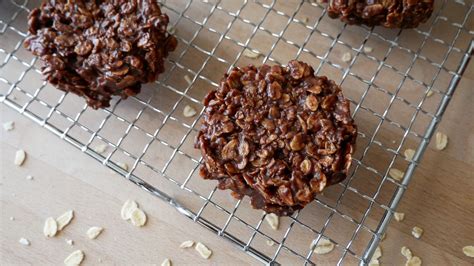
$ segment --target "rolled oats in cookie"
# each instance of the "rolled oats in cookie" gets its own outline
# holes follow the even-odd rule
[[[360,0],[324,0],[324,2],[329,2],[327,10],[329,18],[339,18],[344,22],[350,24],[364,24],[370,26],[375,26],[379,25],[389,28],[414,28],[428,20],[432,13],[434,8],[434,0]]]
[[[31,36],[27,38],[24,44],[26,48],[43,61],[42,71],[46,80],[61,90],[74,93],[85,98],[88,105],[96,109],[110,106],[110,101],[115,94],[123,99],[140,93],[141,84],[155,81],[160,73],[164,72],[164,58],[177,47],[177,40],[166,31],[169,20],[167,15],[162,13],[156,0],[99,0],[95,1],[87,0],[83,1],[75,0],[64,1],[52,0],[43,0],[41,6],[32,10],[28,18],[29,31]]]
[[[233,197],[240,198],[250,196],[252,207],[280,215],[290,215],[312,201],[325,187],[339,182],[345,179],[350,166],[357,133],[357,129],[350,114],[349,101],[343,97],[341,88],[334,82],[323,76],[315,76],[313,68],[301,61],[290,61],[286,67],[275,65],[249,66],[241,68],[235,68],[222,79],[218,89],[210,92],[204,99],[205,108],[202,126],[196,140],[195,147],[200,149],[204,161],[199,174],[205,179],[217,180],[219,189],[231,189]]]

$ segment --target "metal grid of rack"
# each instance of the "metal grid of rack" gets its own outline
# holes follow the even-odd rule
[[[166,61],[167,70],[156,83],[144,87],[141,94],[126,101],[116,100],[109,109],[95,111],[88,107],[76,96],[58,91],[41,79],[40,62],[21,46],[27,34],[27,14],[39,1],[9,0],[0,2],[0,101],[28,117],[100,162],[168,203],[183,214],[233,243],[262,262],[300,264],[331,263],[344,264],[367,263],[380,240],[446,107],[467,64],[473,49],[473,5],[462,1],[437,1],[435,11],[429,22],[413,30],[390,30],[377,27],[349,26],[328,17],[323,6],[313,1],[233,1],[225,0],[193,1],[187,0],[161,1],[163,11],[167,13],[179,42],[178,49]],[[201,161],[200,153],[192,148],[199,123],[200,115],[190,118],[182,116],[183,106],[190,105],[202,112],[201,97],[217,86],[221,75],[236,65],[268,63],[284,63],[295,58],[311,63],[318,75],[326,75],[340,84],[351,103],[352,114],[360,128],[357,149],[349,176],[344,182],[329,188],[311,204],[291,217],[282,217],[279,231],[271,230],[264,221],[265,214],[250,208],[247,199],[234,200],[224,191],[217,190],[213,182],[200,180],[197,171]],[[325,237],[335,244],[335,250],[329,254],[319,256],[313,252],[316,243]],[[393,168],[403,169],[405,174],[401,181],[394,180],[388,173]],[[257,58],[248,58],[242,55],[246,48],[262,55]],[[416,150],[414,158],[406,158],[403,151],[409,148]],[[104,153],[96,152],[95,147],[106,144],[108,148]],[[342,62],[341,55],[351,53],[351,62]]]

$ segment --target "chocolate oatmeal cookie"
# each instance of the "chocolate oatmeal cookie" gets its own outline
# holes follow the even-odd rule
[[[389,28],[414,28],[427,21],[433,12],[434,0],[347,0],[329,0],[329,4],[327,9],[328,15],[332,18],[339,18],[344,22],[351,24],[365,24],[369,26],[375,26],[380,25]]]
[[[50,0],[44,0],[39,8],[33,9],[29,15],[28,25],[31,36],[27,38],[24,44],[33,54],[39,56],[44,64],[42,70],[46,80],[60,89],[67,92],[71,92],[86,98],[88,104],[95,109],[109,107],[112,95],[119,95],[124,99],[140,92],[141,84],[155,81],[160,73],[164,72],[164,58],[177,47],[177,40],[166,32],[169,20],[167,15],[162,13],[156,0]]]
[[[349,101],[344,98],[340,87],[326,77],[315,76],[313,68],[302,62],[290,61],[286,67],[264,65],[259,67],[249,66],[242,68],[235,68],[223,78],[218,89],[210,92],[204,99],[205,110],[202,127],[197,137],[195,147],[201,150],[204,162],[200,170],[200,175],[205,179],[217,180],[219,189],[231,189],[233,196],[239,199],[246,195],[250,197],[253,207],[280,215],[290,215],[312,201],[317,193],[321,192],[326,186],[340,182],[345,178],[350,165],[357,133],[357,129],[350,115]]]

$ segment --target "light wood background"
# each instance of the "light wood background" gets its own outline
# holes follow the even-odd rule
[[[61,264],[64,258],[75,249],[84,249],[87,264],[128,264],[160,264],[164,258],[169,258],[177,265],[215,264],[224,265],[258,264],[255,260],[225,241],[180,214],[159,200],[117,175],[49,132],[4,105],[0,105],[1,122],[15,121],[15,131],[1,132],[0,235],[0,261],[4,264]],[[474,260],[463,255],[462,246],[474,244],[474,147],[473,94],[474,68],[471,62],[438,129],[447,134],[450,141],[445,151],[435,151],[430,144],[398,209],[407,215],[402,223],[393,221],[382,244],[382,264],[401,265],[405,260],[400,253],[401,246],[407,246],[428,265],[472,265]],[[134,172],[178,199],[196,212],[202,204],[189,194],[184,195],[174,186],[141,168]],[[120,219],[120,208],[125,199],[135,199],[148,214],[149,220],[144,228],[136,228]],[[50,216],[56,217],[70,209],[74,210],[77,218],[55,238],[47,239],[42,234],[43,221]],[[144,101],[152,99],[150,104],[167,113],[178,99],[177,94],[160,86],[159,90],[146,90],[137,97]],[[182,43],[170,57],[193,71],[198,71],[208,57]],[[370,113],[361,109],[355,117],[361,133],[355,158],[359,158],[378,120]],[[349,193],[337,210],[358,220],[366,207],[360,197]],[[380,180],[361,168],[350,185],[369,196]],[[399,145],[401,130],[384,122],[376,140],[393,149]],[[378,90],[370,89],[362,105],[380,114],[387,105],[389,97]],[[314,204],[304,210],[298,219],[317,228],[325,221],[326,210]],[[363,162],[382,173],[390,160],[385,150],[369,149]],[[352,232],[344,219],[336,218],[325,234],[342,244]],[[209,261],[203,260],[192,250],[179,250],[179,243],[189,239],[205,243],[214,253]],[[303,253],[315,235],[295,228],[286,243]],[[376,63],[361,55],[350,71],[367,80],[374,74]],[[405,126],[414,111],[396,100],[387,117]],[[140,153],[147,139],[143,133],[133,131],[120,147],[132,153]],[[397,96],[412,102],[418,102],[425,89],[406,80]],[[164,117],[147,109],[136,125],[152,133]],[[249,46],[267,54],[275,40],[269,34],[259,30]],[[189,71],[168,66],[166,84],[181,89],[187,86],[183,78]],[[215,82],[229,65],[212,58],[201,74]],[[293,58],[297,49],[280,41],[270,55],[281,63]],[[345,95],[357,102],[364,91],[364,85],[350,77],[343,84]],[[225,39],[215,52],[216,56],[232,61],[242,49]],[[132,120],[142,105],[131,99],[120,104],[115,112],[126,119]],[[394,94],[399,78],[382,71],[373,83]],[[144,160],[160,167],[169,157],[164,146],[151,148]],[[340,39],[357,48],[365,31],[358,27],[347,27]],[[73,117],[82,107],[83,102],[69,94],[58,109]],[[158,136],[171,143],[183,134],[183,128],[177,123],[170,123]],[[207,23],[219,32],[224,32],[231,18],[217,10]],[[237,21],[227,33],[232,39],[245,40],[253,28]],[[216,34],[203,30],[192,43],[208,51],[216,41]],[[328,39],[318,37],[308,41],[306,48],[321,56],[330,48]],[[300,44],[309,30],[293,22],[284,37]],[[212,86],[200,78],[190,88],[186,95],[199,100]],[[41,77],[31,70],[19,85],[23,90],[34,94]],[[386,63],[403,69],[409,60],[409,54],[397,50],[387,58]],[[93,129],[103,117],[104,112],[87,110],[79,121]],[[179,20],[177,35],[184,40],[190,40],[197,28],[195,24]],[[429,83],[433,73],[429,65],[416,65],[409,75]],[[108,124],[100,134],[107,137],[121,136],[127,124],[111,119],[117,124]],[[195,1],[185,15],[195,20],[202,19],[210,7]],[[254,226],[260,217],[244,200],[238,214]],[[177,159],[174,163],[182,167],[172,166],[167,174],[174,178],[185,178],[189,161]],[[250,2],[240,15],[251,21],[257,21],[264,9]],[[272,12],[261,26],[276,33],[282,29],[281,17]],[[332,36],[341,31],[342,24],[334,20],[323,20],[318,29]],[[373,37],[366,43],[375,49],[370,55],[381,60],[388,45]],[[46,88],[37,97],[53,106],[62,94],[52,88]],[[309,17],[308,25],[314,24],[318,9],[305,4],[295,18]],[[318,199],[331,205],[340,193],[342,186],[332,186]],[[400,44],[411,49],[419,40],[413,31],[404,31],[399,40]],[[212,199],[231,211],[235,203],[226,192],[217,192]],[[340,248],[329,254],[312,260],[321,265],[333,265],[340,256]],[[328,56],[330,62],[347,67],[339,58],[348,48],[337,44]],[[432,43],[420,52],[438,62],[437,55],[445,52],[444,48]],[[193,177],[190,187],[205,194],[215,185]],[[201,215],[222,225],[227,217],[208,207]],[[280,241],[290,220],[283,217],[281,230],[274,232],[262,225],[262,231]],[[12,165],[16,149],[24,149],[29,155],[23,167]],[[325,74],[339,82],[342,72],[323,63],[320,74]],[[87,239],[85,233],[90,226],[102,226],[106,230],[95,240]],[[0,76],[16,81],[22,69],[0,68]],[[422,133],[430,119],[420,114],[411,132]],[[271,257],[276,247],[267,247],[264,238],[256,238],[254,245]],[[232,222],[227,231],[248,240],[248,231]],[[379,208],[369,215],[365,225],[372,229],[376,226],[382,212]],[[436,92],[421,108],[432,113],[441,96]],[[383,187],[377,200],[386,204],[395,186]],[[290,13],[299,1],[282,2],[274,8]],[[368,239],[365,234],[351,248],[358,254],[362,253]],[[414,239],[409,232],[415,224],[426,230],[420,240]],[[68,133],[86,142],[90,136],[76,127]],[[195,158],[200,154],[191,148],[191,135],[181,149]],[[300,58],[317,66],[322,61],[303,51]],[[43,117],[48,113],[35,101],[28,109]],[[410,136],[400,150],[416,147],[420,140]],[[459,54],[455,53],[445,65],[453,71],[459,59]],[[277,259],[284,264],[300,264],[293,257],[283,255]],[[236,1],[222,1],[223,8],[233,10],[241,4]],[[376,32],[390,40],[395,31],[377,28]],[[54,116],[48,121],[60,127],[67,127],[68,123]],[[14,92],[20,105],[30,100],[24,94]],[[236,65],[243,65],[259,61],[241,57]],[[21,49],[16,54],[20,59],[31,58],[28,52]],[[395,166],[403,169],[408,163],[402,158],[397,158]],[[22,237],[29,239],[32,246],[21,246],[17,240]],[[193,119],[182,118],[179,111],[172,115],[190,125]],[[18,40],[10,39],[3,43],[8,51]],[[444,91],[445,76],[433,87]],[[110,160],[123,161],[127,157],[118,152]],[[200,106],[187,99],[176,108],[180,111],[185,103]],[[469,41],[470,35],[463,32],[460,43]],[[74,247],[67,245],[64,239],[74,239]],[[34,181],[25,180],[26,175],[34,175]],[[436,29],[432,36],[443,38]],[[176,21],[176,14],[170,13],[171,21]],[[169,3],[179,9],[179,1]],[[345,264],[354,264],[356,260],[348,260]]]

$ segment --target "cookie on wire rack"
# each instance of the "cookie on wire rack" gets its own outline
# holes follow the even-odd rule
[[[124,99],[140,92],[141,84],[155,81],[160,73],[164,72],[164,58],[177,47],[177,40],[166,31],[169,20],[167,15],[162,13],[159,6],[155,0],[102,0],[98,1],[60,0],[44,0],[39,8],[33,9],[29,15],[28,21],[30,36],[26,39],[24,44],[27,49],[40,58],[43,63],[42,71],[47,81],[64,91],[73,93],[85,98],[88,105],[96,109],[109,106],[112,96],[117,95]]]
[[[200,149],[203,159],[203,164],[200,169],[200,175],[205,179],[217,180],[219,189],[232,189],[232,195],[239,199],[249,195],[253,207],[280,215],[290,215],[314,200],[315,196],[327,186],[337,183],[345,179],[350,165],[358,130],[350,114],[349,101],[344,98],[340,87],[326,77],[315,76],[313,68],[305,63],[291,60],[286,67],[275,65],[250,66],[234,69],[222,79],[218,89],[210,92],[204,99],[205,110],[203,116],[203,123],[196,140],[195,147]]]
[[[426,22],[432,14],[434,6],[434,0],[349,0],[325,0],[322,2],[329,2],[327,9],[329,17],[334,18],[339,18],[344,22],[350,24],[364,24],[370,26],[383,26],[389,28],[414,28],[418,27],[420,23]]]

